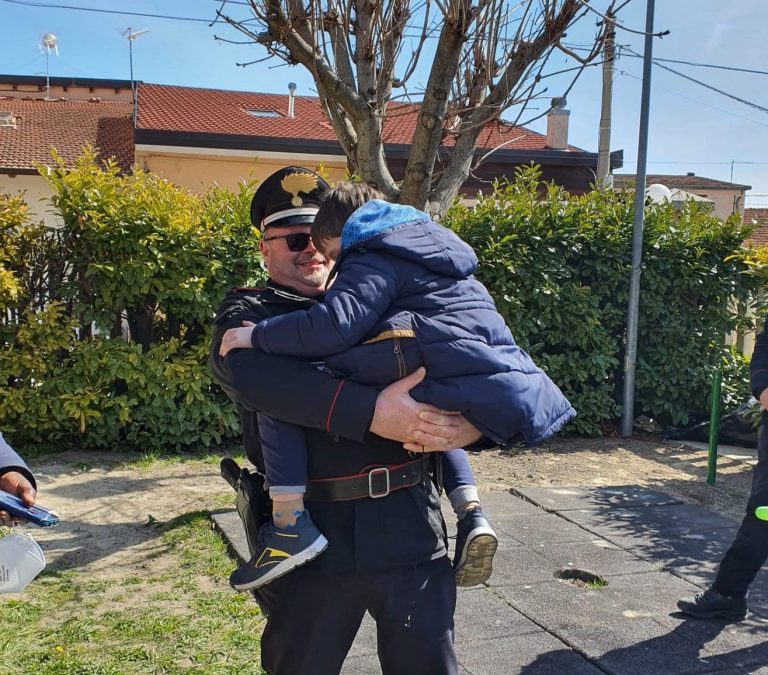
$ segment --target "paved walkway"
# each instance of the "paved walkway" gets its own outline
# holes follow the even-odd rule
[[[456,643],[461,673],[476,675],[512,674],[573,675],[605,673],[645,675],[687,673],[768,674],[768,569],[763,569],[755,583],[750,598],[752,613],[742,623],[685,620],[676,609],[676,601],[707,585],[739,525],[700,506],[686,504],[664,493],[635,486],[596,488],[529,488],[483,495],[484,507],[501,539],[493,575],[486,587],[459,590],[456,617]],[[373,622],[367,617],[343,669],[345,675],[379,674]],[[216,515],[216,523],[242,556],[246,553],[242,530],[234,513]],[[562,571],[575,569],[591,572],[608,582],[601,589],[573,586],[556,578]]]

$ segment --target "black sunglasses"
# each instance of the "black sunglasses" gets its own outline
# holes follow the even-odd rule
[[[292,233],[290,234],[273,236],[268,238],[263,238],[263,241],[267,242],[279,239],[285,239],[288,249],[292,252],[300,252],[305,250],[309,244],[312,236],[308,233]]]

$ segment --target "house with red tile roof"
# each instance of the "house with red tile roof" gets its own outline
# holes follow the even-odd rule
[[[646,175],[646,186],[653,184],[662,184],[674,192],[679,191],[692,194],[713,201],[713,214],[719,218],[724,219],[735,213],[742,214],[744,210],[745,196],[746,191],[750,190],[752,186],[739,184],[698,176],[693,171],[684,175],[650,174]],[[634,174],[614,174],[614,189],[634,189],[636,178]]]
[[[344,177],[347,161],[317,97],[218,90],[140,83],[138,89],[138,117],[135,131],[136,163],[196,191],[214,183],[232,187],[250,173],[257,178],[263,178],[282,166],[293,164],[314,168],[322,164],[332,180]],[[516,125],[500,122],[486,127],[480,138],[478,153],[489,156],[464,185],[463,192],[470,197],[489,187],[493,178],[512,177],[517,166],[540,164],[545,179],[554,181],[576,194],[588,191],[595,178],[597,155],[568,145],[556,150],[546,136]],[[395,179],[403,175],[419,106],[394,102],[389,108],[383,131],[386,157]],[[621,166],[623,152],[617,151],[611,156],[614,167]],[[453,139],[448,135],[443,145],[446,151]]]
[[[49,162],[52,146],[70,163],[86,142],[98,147],[102,157],[114,156],[125,171],[134,163],[195,191],[203,191],[213,183],[233,188],[249,175],[261,179],[284,165],[293,164],[314,168],[323,165],[332,181],[346,174],[346,159],[317,97],[258,93],[137,83],[136,124],[132,124],[132,85],[131,81],[52,77],[47,85],[43,77],[0,75],[0,124],[7,120],[6,126],[0,126],[0,190],[13,193],[24,190],[37,213],[46,212],[47,185],[37,174],[37,165]],[[469,197],[489,188],[493,178],[512,177],[517,167],[538,163],[546,180],[551,180],[577,195],[590,189],[595,177],[597,155],[565,143],[566,134],[547,136],[510,123],[500,122],[488,125],[479,139],[478,155],[487,157],[465,184],[462,191]],[[383,131],[387,159],[394,177],[402,177],[419,107],[412,104],[392,103]],[[612,167],[622,166],[622,151],[612,153]],[[449,150],[453,139],[447,134],[443,149]]]
[[[65,97],[46,97],[45,92],[24,91],[14,96],[0,90],[0,191],[11,194],[24,192],[32,215],[41,218],[48,216],[50,192],[47,183],[38,173],[38,166],[52,163],[50,151],[54,147],[67,163],[71,163],[88,143],[97,148],[102,158],[113,157],[124,172],[130,170],[134,160],[132,105],[129,101],[103,100],[95,96],[82,100],[71,100]]]
[[[745,240],[745,244],[755,247],[762,247],[768,245],[768,208],[745,208],[743,216],[743,223],[754,228],[752,234]]]

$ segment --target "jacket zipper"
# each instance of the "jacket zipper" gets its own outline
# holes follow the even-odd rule
[[[398,369],[398,379],[402,379],[406,374],[406,368],[404,360],[401,349],[400,341],[400,337],[395,337],[393,350],[397,361]]]

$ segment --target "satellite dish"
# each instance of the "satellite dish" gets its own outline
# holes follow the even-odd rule
[[[646,198],[652,202],[658,204],[672,201],[672,192],[668,187],[662,184],[655,183],[649,185],[646,189],[645,194]]]
[[[58,49],[57,47],[58,39],[56,35],[51,33],[45,33],[41,38],[41,44],[47,51],[49,53],[54,50],[58,56]]]

